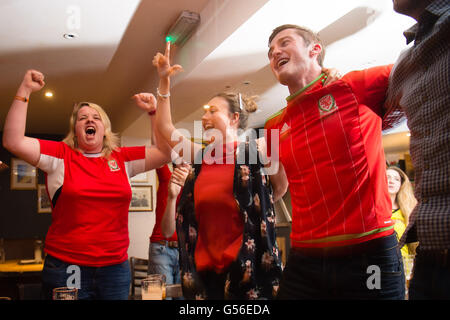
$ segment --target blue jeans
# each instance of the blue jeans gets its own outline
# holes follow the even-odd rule
[[[179,252],[178,248],[171,248],[167,246],[157,243],[150,243],[149,250],[149,259],[148,272],[149,274],[153,273],[164,274],[166,278],[166,284],[180,284],[181,282],[179,260]]]
[[[405,282],[402,259],[395,233],[393,235],[369,241],[361,244],[331,249],[291,249],[286,267],[284,271],[277,299],[361,299],[394,299],[403,300],[405,296]]]
[[[419,243],[413,269],[413,276],[410,282],[409,293],[409,300],[427,300],[431,299],[436,300],[446,300],[450,299],[450,258],[447,254],[443,257],[438,254],[426,251],[422,251]]]
[[[101,267],[76,266],[69,264],[47,254],[42,272],[43,294],[46,299],[52,299],[52,292],[53,288],[69,286],[76,286],[77,280],[79,284],[78,295],[78,300],[128,300],[129,294],[131,277],[130,268],[128,260],[116,265]]]
[[[179,252],[178,248],[173,248],[157,243],[150,243],[149,250],[149,258],[148,273],[150,274],[155,273],[160,274],[164,274],[166,278],[166,284],[181,284],[181,279],[179,261]],[[166,300],[183,300],[183,298],[176,298],[166,297]]]

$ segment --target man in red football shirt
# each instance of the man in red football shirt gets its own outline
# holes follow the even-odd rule
[[[348,73],[339,80],[324,87],[325,74],[321,72],[324,53],[319,37],[308,29],[294,25],[284,25],[275,29],[270,38],[268,55],[272,71],[281,84],[288,86],[290,95],[287,99],[287,106],[268,119],[265,126],[267,130],[267,145],[270,145],[271,130],[279,131],[279,157],[281,170],[276,176],[277,180],[285,173],[288,179],[292,202],[292,216],[291,249],[278,296],[281,299],[330,299],[334,298],[351,299],[404,299],[404,279],[401,257],[394,232],[385,172],[385,159],[382,144],[381,117],[391,66],[383,66]]]

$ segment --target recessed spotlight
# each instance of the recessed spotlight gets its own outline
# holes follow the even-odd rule
[[[66,39],[74,39],[78,37],[79,36],[75,33],[66,33],[62,36]]]
[[[47,98],[52,98],[53,97],[53,93],[51,91],[47,91],[46,90],[45,95]]]

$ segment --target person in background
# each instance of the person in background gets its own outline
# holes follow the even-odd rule
[[[153,61],[160,78],[158,93],[157,129],[170,145],[175,149],[181,145],[180,154],[186,162],[193,163],[193,171],[186,181],[177,211],[176,228],[179,242],[183,295],[187,299],[248,299],[273,298],[276,294],[281,274],[281,261],[276,242],[272,191],[267,179],[263,172],[261,163],[249,163],[250,154],[256,154],[256,146],[251,143],[238,143],[238,129],[246,129],[248,114],[256,110],[256,105],[252,99],[240,94],[232,93],[221,93],[212,98],[204,108],[202,123],[211,143],[205,149],[179,134],[173,125],[170,113],[170,77],[177,71],[181,69],[180,65],[171,66],[169,60],[171,43],[167,43],[165,54],[157,53]],[[243,154],[246,160],[239,164],[237,160]]]
[[[404,232],[408,223],[410,214],[416,205],[417,201],[414,196],[413,188],[406,173],[396,166],[391,166],[387,168],[386,172],[388,184],[388,189],[392,205],[392,218],[395,222],[394,228],[397,235],[397,239],[400,239]],[[401,249],[403,258],[415,253],[414,247],[405,245]]]
[[[110,120],[102,108],[91,102],[76,103],[70,118],[70,129],[64,141],[49,141],[25,136],[26,120],[28,105],[31,94],[42,89],[45,85],[43,73],[35,70],[28,70],[15,96],[6,118],[4,127],[3,144],[10,152],[32,165],[38,167],[46,173],[46,186],[52,205],[52,222],[46,235],[45,246],[46,257],[42,273],[43,290],[46,298],[51,299],[53,287],[78,286],[78,299],[128,299],[130,282],[130,270],[127,254],[129,244],[128,225],[128,211],[132,195],[129,179],[136,174],[159,167],[170,160],[170,151],[155,145],[149,149],[143,146],[133,147],[119,147],[119,137],[112,132]]]
[[[157,196],[155,224],[150,239],[148,274],[156,273],[165,275],[166,279],[166,284],[181,284],[179,257],[178,240],[176,232],[174,227],[170,232],[165,232],[164,223],[163,218],[170,216],[172,220],[172,224],[175,225],[175,210],[178,196],[188,174],[190,170],[186,167],[174,168],[174,173],[171,172],[168,165],[164,165],[163,167],[156,169],[159,184],[157,194]]]
[[[173,173],[170,177],[170,182],[168,185],[168,190],[167,203],[166,208],[162,216],[161,223],[161,230],[162,234],[166,237],[176,233],[176,207],[179,201],[182,189],[185,183],[188,176],[191,172],[191,166],[188,164],[183,162],[179,164],[172,163],[174,168]]]
[[[155,170],[158,178],[158,186],[155,216],[155,223],[150,238],[148,274],[164,274],[167,286],[168,285],[181,283],[179,261],[178,242],[177,235],[174,228],[169,232],[165,231],[164,224],[175,225],[175,205],[182,186],[189,172],[189,166],[184,164],[177,167],[173,162],[174,170],[173,175],[167,164]],[[152,93],[139,93],[132,97],[137,105],[145,110],[156,110],[156,100]],[[156,141],[155,130],[153,130],[151,138],[154,145]],[[151,120],[152,129],[155,128],[155,121],[152,115]],[[165,218],[168,216],[173,217],[170,224]],[[153,116],[155,112],[151,112]]]
[[[413,18],[418,22],[403,33],[408,44],[414,41],[412,46],[401,54],[394,66],[389,84],[386,103],[389,108],[384,120],[385,128],[393,127],[405,114],[410,132],[410,152],[415,174],[415,194],[418,204],[411,214],[407,228],[400,242],[404,243],[419,242],[413,271],[414,275],[409,287],[409,299],[450,299],[450,141],[450,70],[449,66],[450,56],[450,2],[446,0],[393,0],[393,7],[396,12]]]
[[[381,127],[383,108],[391,66],[382,66],[349,73],[325,87],[323,67],[324,51],[319,36],[306,28],[290,24],[277,27],[270,36],[268,56],[272,70],[279,83],[288,87],[290,95],[287,99],[287,106],[266,120],[268,146],[273,129],[279,134],[279,159],[288,179],[292,202],[292,217],[291,248],[278,295],[278,299],[405,299],[405,282],[402,260],[391,217],[391,205],[387,188],[385,160],[382,143]],[[371,265],[379,266],[380,286],[374,286],[370,283]]]

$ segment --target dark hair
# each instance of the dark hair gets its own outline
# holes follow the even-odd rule
[[[320,53],[317,57],[318,64],[323,68],[323,63],[325,55],[325,49],[320,38],[318,34],[309,29],[308,28],[292,24],[286,24],[279,26],[273,30],[269,38],[268,45],[270,48],[270,45],[275,36],[282,31],[288,29],[294,29],[300,37],[301,36],[304,40],[306,45],[308,45],[311,43],[317,43],[321,45],[322,49]]]
[[[238,128],[243,129],[247,128],[249,114],[255,112],[257,109],[257,105],[255,101],[257,98],[257,96],[253,96],[249,97],[244,95],[240,93],[223,92],[214,96],[217,97],[221,97],[225,99],[228,103],[230,113],[233,114],[236,112],[239,113],[239,123]]]

